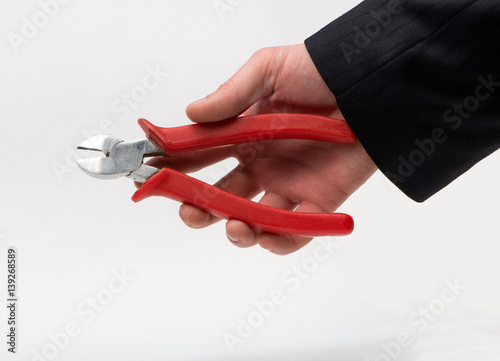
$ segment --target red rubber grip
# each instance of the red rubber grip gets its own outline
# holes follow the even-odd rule
[[[356,138],[344,120],[336,119],[317,115],[277,113],[278,114],[264,114],[232,118],[218,122],[198,124],[169,128],[161,128],[153,125],[144,119],[139,119],[139,124],[149,139],[153,139],[165,152],[165,155],[182,153],[220,146],[277,139],[305,139],[338,143],[349,144],[356,142]]]
[[[147,180],[137,192],[133,195],[132,200],[138,202],[148,197],[155,196],[163,196],[177,201],[195,206],[220,218],[241,220],[253,228],[272,233],[287,235],[306,236],[335,236],[348,235],[353,231],[354,223],[352,217],[346,214],[338,213],[310,213],[287,211],[259,204],[220,189],[184,174],[169,168],[164,168]]]

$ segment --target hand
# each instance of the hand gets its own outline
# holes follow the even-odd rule
[[[376,171],[376,167],[359,142],[351,145],[344,145],[322,142],[298,140],[276,140],[270,142],[249,144],[244,147],[253,147],[250,152],[241,146],[228,147],[205,151],[178,159],[155,159],[155,166],[168,166],[186,171],[191,171],[231,156],[236,157],[241,163],[215,185],[235,194],[249,199],[264,191],[260,203],[278,208],[303,212],[333,212]],[[198,123],[213,122],[235,116],[265,113],[302,113],[315,114],[344,119],[337,105],[335,97],[321,78],[305,47],[301,44],[260,50],[229,80],[208,96],[188,106],[186,112],[191,120]],[[240,247],[249,247],[256,244],[279,255],[292,253],[307,244],[311,238],[271,234],[252,229],[241,221],[229,220],[226,225],[227,236],[232,243]],[[185,203],[180,209],[180,217],[189,227],[202,228],[211,225],[219,219]],[[252,152],[252,157],[245,157]]]

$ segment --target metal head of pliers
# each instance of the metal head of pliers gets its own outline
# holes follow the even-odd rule
[[[79,145],[77,149],[84,150],[99,151],[104,153],[104,157],[77,160],[78,166],[87,174],[93,177],[101,179],[114,179],[123,176],[130,178],[138,182],[143,183],[159,170],[157,168],[143,164],[144,157],[149,157],[163,155],[164,151],[154,141],[146,139],[142,139],[134,141],[126,141],[108,136],[104,135],[97,135],[90,138]]]

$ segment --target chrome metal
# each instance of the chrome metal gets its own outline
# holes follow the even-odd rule
[[[77,149],[100,151],[104,153],[105,157],[77,160],[78,166],[87,174],[93,177],[101,179],[114,179],[123,176],[129,177],[139,182],[143,183],[159,169],[142,164],[144,157],[163,155],[164,153],[162,149],[152,141],[146,139],[142,139],[134,141],[125,141],[107,136],[95,136],[82,143]]]
[[[115,138],[105,135],[97,135],[88,139],[79,145],[76,149],[84,150],[101,151],[107,156],[108,156],[113,147],[117,144],[124,141],[120,139]]]
[[[141,183],[143,183],[153,175],[159,171],[159,169],[158,168],[142,164],[137,170],[131,173],[128,177],[133,179],[135,181]]]

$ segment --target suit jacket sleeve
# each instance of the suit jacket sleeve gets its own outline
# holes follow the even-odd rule
[[[309,53],[320,73],[336,97],[340,108],[349,125],[380,170],[407,195],[418,202],[423,201],[447,185],[482,159],[500,147],[500,2],[496,0],[367,0],[336,20],[305,41]]]

